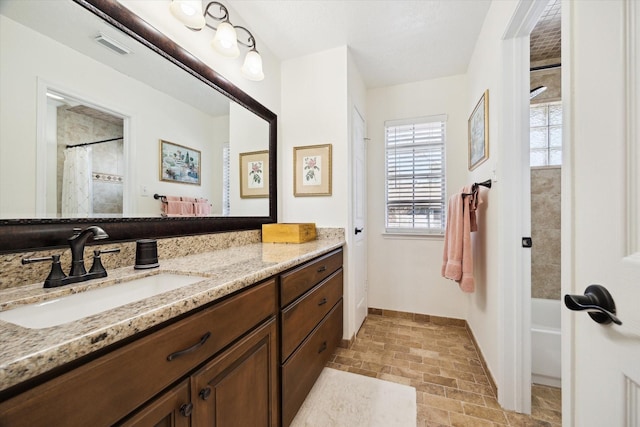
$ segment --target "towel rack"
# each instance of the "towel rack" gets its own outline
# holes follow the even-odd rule
[[[472,186],[472,192],[470,193],[462,193],[462,197],[464,197],[475,194],[477,192],[478,186],[483,186],[490,189],[492,186],[492,181],[493,180],[489,179],[479,183],[474,183]]]
[[[153,197],[155,198],[153,199],[157,199],[156,200],[165,198],[165,196],[164,195],[160,195],[156,193],[155,193]]]

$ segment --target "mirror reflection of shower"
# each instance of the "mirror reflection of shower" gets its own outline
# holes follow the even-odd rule
[[[57,217],[121,217],[123,213],[123,193],[125,169],[124,154],[123,119],[80,100],[49,90],[47,94],[47,143],[50,148],[54,145],[57,153],[55,165],[49,165],[48,169],[55,169],[55,180],[49,179],[47,185],[47,212],[55,212]]]

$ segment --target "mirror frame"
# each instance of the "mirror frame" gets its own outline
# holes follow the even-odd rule
[[[110,237],[101,241],[102,244],[146,238],[162,238],[245,230],[260,229],[262,224],[277,222],[277,116],[263,105],[188,52],[128,9],[115,0],[72,0],[122,31],[223,95],[234,101],[268,122],[269,130],[269,215],[262,217],[208,217],[164,218],[160,217],[142,218],[26,219],[0,219],[0,253],[5,253],[66,247],[68,238],[73,234],[73,228],[97,225],[105,229]]]

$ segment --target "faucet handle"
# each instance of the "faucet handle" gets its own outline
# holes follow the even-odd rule
[[[112,253],[119,253],[121,249],[117,248],[102,250],[93,250],[94,254],[93,263],[91,268],[88,274],[93,276],[90,278],[106,277],[107,273],[101,261],[101,254]]]
[[[49,261],[51,259],[52,263],[50,272],[44,282],[44,287],[47,288],[57,287],[66,284],[67,277],[62,270],[60,260],[60,254],[50,256],[46,257],[32,258],[23,258],[21,261],[23,265],[31,263]]]

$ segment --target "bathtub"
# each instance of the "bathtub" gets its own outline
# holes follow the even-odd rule
[[[561,308],[561,304],[560,300],[556,300],[532,298],[532,326],[531,330],[532,352],[532,383],[557,387],[561,387],[561,331],[560,326]]]

